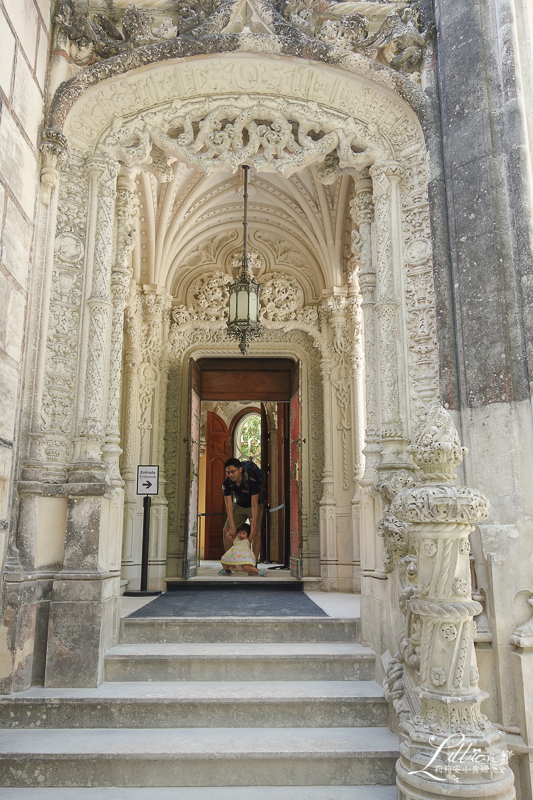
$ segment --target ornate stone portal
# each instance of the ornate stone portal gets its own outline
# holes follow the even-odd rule
[[[142,25],[123,27],[116,57],[79,73],[56,94],[42,146],[48,160],[43,171],[43,222],[49,244],[44,264],[49,276],[42,318],[31,323],[40,331],[39,380],[34,382],[26,428],[29,449],[23,461],[19,526],[7,567],[6,646],[13,682],[5,676],[4,689],[25,688],[31,683],[33,649],[32,626],[48,627],[45,678],[47,686],[96,685],[101,680],[103,652],[116,638],[120,535],[125,517],[124,559],[134,561],[138,524],[132,478],[137,463],[157,461],[165,467],[160,498],[154,509],[153,561],[157,581],[178,567],[183,540],[184,452],[178,441],[185,417],[183,361],[191,354],[236,352],[224,333],[226,273],[194,267],[186,278],[159,251],[152,256],[162,280],[143,281],[140,232],[130,272],[135,210],[132,180],[143,180],[155,198],[165,182],[172,187],[161,206],[176,208],[183,165],[206,175],[235,171],[245,161],[260,173],[299,183],[301,209],[347,203],[350,185],[352,251],[341,252],[346,222],[325,233],[312,299],[300,268],[287,272],[272,261],[263,274],[265,340],[251,347],[261,354],[294,353],[307,369],[307,425],[313,424],[304,506],[307,570],[320,572],[325,588],[339,588],[339,545],[351,547],[351,563],[362,560],[362,573],[388,580],[394,643],[401,647],[390,671],[391,698],[398,692],[398,672],[409,668],[417,702],[401,710],[405,736],[400,780],[404,797],[430,797],[433,789],[409,774],[425,768],[432,734],[456,730],[456,717],[466,717],[476,739],[492,759],[498,736],[481,718],[472,659],[472,618],[478,606],[469,597],[467,535],[473,521],[462,507],[484,504],[474,492],[418,487],[409,449],[413,429],[437,394],[437,356],[424,136],[413,108],[422,109],[425,99],[412,80],[392,70],[417,72],[430,32],[396,4],[392,28],[370,31],[363,20],[317,20],[297,5],[289,9],[300,25],[314,25],[311,47],[329,64],[296,61],[281,33],[227,35],[228,53],[203,58],[206,40],[187,43]],[[56,564],[39,571],[39,529],[51,514],[65,522],[53,534],[65,542]],[[85,24],[62,9],[61,27],[79,45]],[[121,320],[126,305],[127,331],[123,364],[122,438],[119,434],[120,357],[123,352]],[[394,575],[404,570],[410,581],[420,574],[416,592],[395,595]],[[504,790],[480,780],[484,796],[513,797],[507,770]],[[379,527],[387,542],[385,568],[376,534],[384,499],[392,504]],[[25,604],[29,610],[25,629],[9,627],[13,609]],[[453,507],[446,518],[426,519],[420,509],[433,503],[438,512]],[[401,637],[396,611],[402,603],[408,616],[407,636]],[[233,18],[221,4],[218,10],[228,25]],[[430,452],[431,479],[439,471]],[[53,148],[64,148],[64,167]],[[379,64],[362,54],[372,48]],[[142,63],[142,70],[116,75]]]

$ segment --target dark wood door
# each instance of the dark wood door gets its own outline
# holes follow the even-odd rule
[[[301,362],[295,362],[291,377],[291,396],[289,410],[290,464],[290,567],[291,575],[300,579],[302,571],[302,520],[301,516],[302,494],[302,452],[301,387]]]
[[[218,560],[222,555],[224,551],[222,536],[222,530],[226,518],[224,500],[222,492],[222,484],[225,477],[224,463],[231,456],[228,429],[223,419],[214,412],[208,411],[207,416],[206,445],[206,466],[205,533],[204,556],[206,560]]]
[[[261,559],[270,561],[271,554],[266,552],[266,531],[271,519],[267,519],[270,494],[270,429],[268,415],[264,404],[262,402],[261,407],[261,468],[264,473],[264,481],[262,489],[262,497],[264,505],[264,510],[261,529],[261,540],[262,544]]]

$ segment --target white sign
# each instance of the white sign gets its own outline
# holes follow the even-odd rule
[[[137,484],[137,495],[158,495],[159,471],[159,466],[139,465],[138,467]]]

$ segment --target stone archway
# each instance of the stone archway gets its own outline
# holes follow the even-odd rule
[[[128,302],[131,252],[135,245],[135,172],[147,171],[166,181],[174,162],[188,163],[207,174],[222,168],[233,171],[245,160],[261,172],[290,176],[312,166],[326,185],[346,176],[355,178],[355,194],[351,209],[353,248],[350,258],[324,259],[321,280],[326,291],[317,310],[324,406],[338,409],[325,431],[320,524],[327,543],[338,526],[333,437],[338,435],[342,492],[347,493],[352,525],[359,521],[360,485],[366,493],[380,470],[397,468],[409,441],[412,424],[424,403],[437,397],[437,360],[427,193],[426,154],[421,126],[411,108],[396,92],[382,69],[374,79],[356,73],[358,57],[347,58],[345,69],[256,53],[227,53],[215,58],[198,57],[177,63],[154,64],[85,89],[75,101],[66,94],[56,102],[51,119],[64,129],[43,134],[45,201],[42,220],[43,270],[47,275],[37,376],[26,402],[32,416],[25,476],[39,486],[23,486],[19,557],[31,564],[37,535],[25,507],[42,505],[42,492],[67,525],[54,535],[66,538],[62,570],[45,579],[53,589],[46,680],[68,683],[79,679],[81,655],[73,644],[71,661],[59,654],[78,612],[80,580],[94,604],[94,627],[85,638],[95,655],[90,680],[97,683],[103,652],[116,636],[116,602],[119,587],[118,552],[124,496],[122,484],[133,464],[126,459],[120,474],[121,446],[128,450],[128,427],[121,438],[120,413],[124,310]],[[170,326],[171,294],[164,286],[136,290],[144,309],[142,336],[129,344],[124,371],[133,377],[141,363],[140,404],[150,411],[145,424],[157,448],[165,418],[165,390],[169,361],[159,346]],[[369,541],[364,547],[374,549],[374,520],[364,522]],[[301,320],[287,318],[281,328],[301,328]],[[365,407],[367,470],[363,469]],[[58,188],[53,186],[60,165]]]

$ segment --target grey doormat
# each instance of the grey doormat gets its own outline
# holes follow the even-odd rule
[[[325,617],[329,616],[303,592],[274,589],[267,587],[243,587],[237,592],[229,588],[204,589],[197,591],[193,588],[162,594],[146,605],[129,615],[129,618],[188,617],[198,618],[209,617]]]

